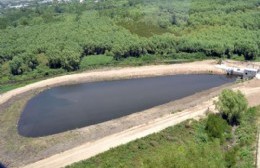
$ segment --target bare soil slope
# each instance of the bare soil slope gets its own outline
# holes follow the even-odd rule
[[[213,101],[217,99],[215,98],[204,102],[196,106],[177,113],[168,115],[141,125],[137,126],[115,134],[105,137],[99,140],[93,142],[89,142],[82,145],[66,151],[59,154],[54,155],[50,157],[32,164],[25,166],[25,168],[32,168],[36,167],[38,168],[59,167],[63,167],[79,161],[85,159],[89,158],[119,145],[127,143],[131,141],[148,135],[153,133],[158,132],[166,128],[177,124],[188,119],[194,119],[203,117],[208,109],[214,111]],[[246,96],[248,98],[251,105],[260,105],[260,100],[253,98],[257,95],[260,96],[260,80],[252,80],[254,81],[247,82],[235,88],[241,90]]]
[[[169,126],[174,125],[188,119],[195,118],[199,118],[204,115],[206,110],[212,107],[213,98],[225,87],[240,89],[247,95],[250,105],[255,105],[260,104],[260,80],[254,80],[230,86],[230,85],[212,89],[172,102],[137,113],[103,123],[87,127],[50,136],[32,139],[32,138],[21,137],[17,132],[16,125],[23,107],[25,106],[26,101],[36,93],[46,88],[59,85],[96,81],[154,76],[181,74],[190,74],[207,73],[220,74],[225,72],[215,67],[216,61],[212,60],[182,64],[164,65],[107,69],[91,71],[78,74],[68,75],[53,78],[31,84],[5,93],[0,96],[0,160],[8,164],[9,167],[16,167],[24,165],[27,167],[61,167],[95,155],[116,146],[161,130]]]
[[[195,62],[182,64],[164,65],[143,66],[141,67],[118,68],[107,70],[99,70],[82,73],[62,76],[58,77],[52,78],[38,82],[19,88],[13,90],[0,95],[0,105],[6,102],[10,99],[15,96],[32,90],[63,84],[87,82],[105,80],[119,79],[128,78],[134,78],[152,76],[172,75],[175,74],[187,74],[206,73],[210,73],[219,74],[223,73],[223,71],[212,66],[217,61],[202,61],[200,62]]]

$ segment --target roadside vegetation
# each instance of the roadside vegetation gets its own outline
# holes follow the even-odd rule
[[[232,58],[242,60],[259,60],[260,26],[259,1],[255,0],[241,1],[230,1],[222,0],[218,1],[208,0],[185,1],[173,0],[110,0],[94,2],[89,0],[81,4],[74,1],[67,3],[55,3],[51,5],[42,5],[35,3],[34,7],[15,9],[1,10],[0,21],[0,91],[7,90],[8,86],[27,81],[75,71],[107,66],[117,66],[138,65],[160,63],[170,63],[211,58]]]
[[[220,110],[220,114],[215,114],[209,113],[208,117],[199,121],[192,120],[184,122],[176,126],[168,128],[160,132],[137,140],[110,150],[92,158],[72,165],[67,167],[73,168],[84,167],[92,168],[101,167],[176,167],[198,167],[196,168],[204,167],[229,168],[233,167],[242,168],[255,168],[255,151],[257,127],[257,121],[260,116],[260,106],[251,108],[247,108],[247,103],[244,97],[240,92],[235,92],[230,90],[226,90],[221,93],[219,100],[216,103],[216,107]]]

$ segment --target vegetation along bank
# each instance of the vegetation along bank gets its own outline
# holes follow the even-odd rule
[[[32,7],[16,9],[3,9],[0,16],[0,86],[1,90],[7,89],[16,82],[36,79],[74,71],[88,69],[103,66],[109,66],[140,65],[150,63],[164,63],[188,60],[225,57],[234,59],[259,60],[260,28],[259,0],[237,1],[192,0],[194,1],[162,0],[107,0],[98,2],[88,1],[81,3],[72,2],[68,3],[55,3],[51,5],[40,5],[36,3]]]
[[[220,113],[216,114],[209,113],[207,118],[199,121],[193,120],[189,120],[175,126],[166,129],[158,133],[148,136],[118,147],[84,161],[68,166],[68,168],[89,167],[162,167],[173,167],[177,168],[182,167],[190,167],[195,168],[205,167],[228,168],[234,167],[241,168],[255,168],[255,156],[257,137],[256,139],[257,129],[257,125],[259,121],[260,113],[260,107],[255,107],[247,108],[247,101],[241,92],[234,92],[230,90],[224,90],[219,97],[219,99],[216,103],[216,107]]]

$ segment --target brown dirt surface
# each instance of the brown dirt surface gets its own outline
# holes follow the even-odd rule
[[[260,69],[260,62],[251,62],[247,61],[249,62],[235,61],[231,60],[227,60],[222,62],[224,63],[228,66],[236,67],[245,68],[245,67],[249,68]]]
[[[100,139],[96,141],[86,143],[82,145],[52,156],[29,165],[28,165],[23,168],[32,168],[36,167],[38,168],[59,167],[63,167],[82,160],[87,159],[96,155],[103,152],[120,145],[125,144],[136,139],[144,137],[150,134],[158,132],[166,128],[177,124],[189,119],[203,118],[208,110],[215,111],[214,104],[213,102],[218,98],[216,97],[209,100],[203,102],[198,105],[179,112],[173,114],[169,114],[162,117],[123,131]],[[236,87],[235,89],[239,89],[242,88],[242,91],[246,96],[248,98],[254,94],[260,95],[260,85],[258,85],[258,81],[254,80],[252,81],[246,82],[246,84],[239,84],[243,86]],[[249,103],[252,104],[251,100],[249,98]],[[252,101],[255,103],[255,100]]]
[[[20,94],[36,89],[49,87],[57,85],[65,84],[78,83],[95,81],[106,80],[120,79],[129,78],[136,78],[152,76],[172,75],[175,74],[187,74],[206,73],[223,74],[223,71],[212,66],[217,61],[211,60],[196,62],[182,64],[162,65],[157,65],[137,67],[121,68],[116,68],[109,70],[102,71],[98,70],[94,71],[62,76],[56,77],[41,81],[19,88],[7,92],[0,95],[0,105],[6,102],[13,97]]]
[[[239,89],[243,93],[247,95],[247,98],[250,106],[255,106],[260,105],[260,94],[259,90],[260,84],[260,80],[254,79],[253,80],[247,81],[242,83],[235,88],[233,89]]]
[[[157,76],[179,74],[191,74],[204,73],[223,74],[223,71],[215,67],[216,61],[212,60],[205,61],[170,65],[158,65],[139,67],[117,68],[106,70],[97,70],[78,74],[68,75],[52,78],[31,84],[5,93],[0,96],[0,160],[10,167],[15,167],[27,165],[26,167],[61,167],[92,156],[116,146],[161,130],[165,128],[176,124],[188,119],[194,118],[197,119],[204,115],[208,108],[215,110],[212,104],[213,100],[220,92],[223,88],[234,88],[241,89],[246,95],[251,105],[260,104],[257,95],[260,95],[260,88],[259,81],[253,80],[246,82],[233,85],[227,85],[207,90],[185,98],[123,117],[113,120],[95,125],[54,135],[38,138],[28,138],[20,136],[17,132],[17,124],[20,114],[26,103],[29,99],[40,91],[49,87],[68,84],[96,81]]]

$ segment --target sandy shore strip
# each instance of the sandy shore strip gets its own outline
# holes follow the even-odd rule
[[[112,148],[120,145],[125,144],[136,139],[144,137],[150,134],[158,132],[166,128],[180,123],[185,120],[194,118],[199,116],[203,116],[209,106],[212,110],[214,108],[212,99],[202,104],[191,109],[189,109],[170,115],[165,116],[161,118],[129,129],[116,134],[114,134],[93,142],[87,143],[56,155],[54,155],[48,158],[26,166],[23,168],[36,168],[63,167],[82,160],[87,159],[98,154],[106,151]]]
[[[206,107],[199,107],[209,101],[212,97],[217,96],[220,91],[227,86],[223,86],[219,88],[214,88],[173,102],[150,109],[117,119],[103,123],[46,137],[34,139],[29,139],[21,137],[14,131],[10,137],[14,137],[18,138],[18,146],[28,147],[30,145],[25,143],[26,141],[37,144],[37,143],[46,144],[46,149],[44,148],[40,151],[35,153],[33,152],[29,154],[27,152],[22,155],[23,151],[12,153],[14,151],[8,151],[8,156],[3,157],[11,167],[23,166],[24,165],[39,167],[38,163],[42,163],[43,166],[50,162],[54,162],[52,167],[55,167],[56,161],[47,160],[59,155],[61,162],[57,163],[60,164],[65,157],[67,152],[74,158],[73,148],[74,149],[82,148],[82,152],[85,153],[88,148],[85,148],[86,144],[91,144],[116,135],[122,135],[127,136],[125,141],[112,144],[112,147],[131,141],[131,138],[139,138],[136,134],[139,130],[137,129],[137,132],[133,132],[129,135],[127,131],[146,126],[150,125],[152,131],[140,131],[141,137],[145,136],[153,132],[157,128],[156,123],[167,123],[171,125],[164,124],[157,126],[163,129],[174,124],[176,122],[181,122],[187,119],[194,118],[200,118],[211,105],[206,103]],[[90,71],[78,74],[68,75],[52,78],[31,84],[5,93],[0,96],[0,113],[10,105],[16,104],[16,101],[26,98],[25,102],[29,97],[44,89],[55,86],[62,85],[88,82],[110,80],[137,78],[179,74],[198,74],[202,73],[211,74],[223,74],[223,71],[215,67],[217,60],[206,60],[208,61],[203,61],[188,63],[168,65],[156,65],[139,67],[119,68],[107,69]],[[229,86],[227,88],[235,88],[240,90],[247,95],[250,105],[256,105],[260,104],[259,94],[260,96],[260,80],[253,80]],[[81,154],[83,158],[76,156],[72,164],[80,159],[86,159],[86,155]],[[13,120],[18,120],[21,110],[16,110],[16,116]],[[99,149],[95,148],[91,156],[98,154]],[[49,141],[58,140],[58,141],[49,146],[47,142]],[[189,112],[187,116],[180,114],[187,111],[183,109],[187,109]],[[74,138],[64,141],[64,137],[68,137],[66,136]],[[8,116],[8,111],[3,111],[6,116]],[[169,118],[173,119],[169,121],[163,120]],[[17,124],[12,121],[11,125]],[[2,153],[7,152],[5,148]],[[135,137],[128,137],[133,135],[134,133]],[[181,120],[179,114],[183,117]],[[25,105],[22,102],[22,107]],[[79,136],[76,139],[75,135]],[[109,149],[105,148],[104,151]],[[195,113],[194,115],[190,113]]]
[[[13,97],[26,92],[33,90],[42,88],[46,88],[59,85],[79,83],[85,82],[89,82],[107,80],[123,79],[134,78],[146,77],[157,76],[167,75],[182,74],[193,74],[204,73],[221,74],[225,73],[223,71],[213,66],[217,62],[214,60],[206,60],[208,61],[203,61],[188,63],[177,64],[167,65],[157,65],[137,67],[121,68],[117,68],[109,70],[100,71],[100,70],[93,71],[76,74],[68,75],[57,77],[52,78],[27,85],[23,87],[12,90],[2,94],[0,97],[0,105],[3,104]]]
[[[86,143],[82,145],[52,156],[34,163],[28,165],[23,168],[39,168],[60,167],[64,167],[66,166],[82,160],[87,159],[105,151],[123,144],[125,144],[136,139],[141,138],[154,133],[161,131],[167,127],[176,125],[186,120],[191,119],[196,119],[203,118],[208,110],[215,112],[214,100],[218,99],[215,97],[196,106],[177,113],[167,115],[149,122],[126,130],[103,138],[96,141]],[[260,100],[251,99],[255,94],[260,95],[260,81],[254,80],[249,82],[248,86],[246,85],[241,86],[243,92],[249,100],[250,105],[260,104]],[[238,87],[234,89],[241,89]]]

